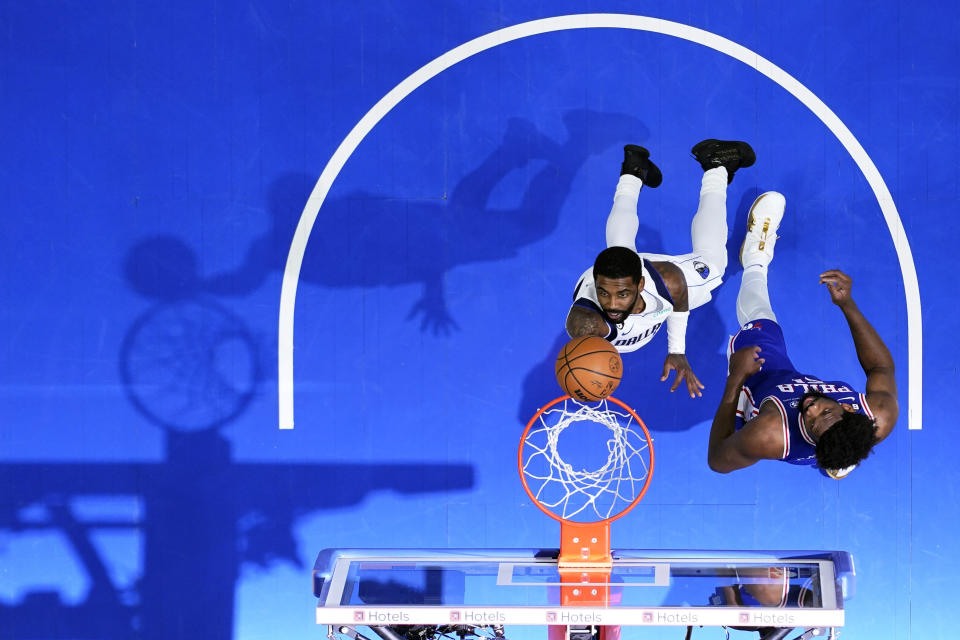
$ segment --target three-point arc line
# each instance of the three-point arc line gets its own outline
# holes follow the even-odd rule
[[[650,17],[624,14],[575,14],[541,19],[506,27],[471,40],[434,59],[403,80],[370,109],[341,142],[321,174],[305,205],[292,240],[282,279],[278,331],[278,389],[280,429],[292,429],[294,425],[293,344],[294,311],[297,286],[307,242],[321,207],[335,179],[351,155],[376,124],[409,94],[446,69],[467,58],[502,44],[530,36],[556,31],[593,28],[616,28],[652,32],[675,37],[705,46],[738,60],[769,78],[800,101],[823,122],[848,152],[868,182],[877,200],[894,244],[901,269],[907,309],[908,347],[908,429],[920,429],[922,424],[922,335],[920,297],[915,265],[907,238],[893,199],[876,166],[848,128],[821,100],[797,80],[768,60],[737,43],[707,31],[679,23]]]

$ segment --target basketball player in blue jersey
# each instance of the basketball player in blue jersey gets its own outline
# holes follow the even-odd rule
[[[701,397],[703,386],[693,372],[685,355],[685,336],[689,311],[711,300],[711,291],[719,285],[727,263],[726,189],[737,169],[752,166],[756,156],[748,143],[709,139],[694,145],[692,154],[704,170],[698,208],[691,227],[693,252],[679,256],[638,254],[635,243],[639,225],[637,202],[642,185],[654,188],[662,183],[662,174],[643,147],[627,144],[612,208],[606,223],[607,248],[599,254],[593,266],[582,275],[575,288],[572,306],[566,319],[566,330],[571,337],[596,335],[606,339],[621,353],[635,351],[648,343],[666,323],[668,350],[660,380],[667,381],[671,371],[676,371],[671,393],[685,380],[690,397]]]
[[[761,459],[774,459],[800,465],[813,465],[832,478],[840,478],[850,473],[871,451],[874,445],[888,436],[897,421],[898,409],[893,360],[887,347],[856,305],[851,294],[851,278],[837,269],[820,273],[820,283],[827,286],[832,302],[838,306],[847,322],[860,363],[866,375],[865,394],[844,381],[830,380],[799,372],[787,354],[783,333],[770,306],[766,277],[786,202],[781,194],[771,191],[758,197],[748,215],[748,231],[739,255],[745,271],[736,304],[740,332],[731,339],[729,373],[723,395],[712,425],[709,442],[708,461],[712,470],[725,473],[752,465]]]

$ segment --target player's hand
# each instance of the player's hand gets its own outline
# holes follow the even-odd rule
[[[736,350],[731,356],[729,366],[729,376],[732,378],[745,380],[754,374],[760,371],[766,359],[759,357],[761,350],[760,346],[747,346]]]
[[[842,271],[834,269],[820,274],[820,284],[826,284],[831,297],[832,302],[841,307],[852,301],[851,291],[852,283],[852,279]]]
[[[665,360],[661,381],[666,381],[671,371],[676,371],[677,373],[670,390],[672,392],[676,390],[682,381],[686,382],[688,391],[691,398],[698,397],[702,397],[701,390],[705,388],[700,382],[693,372],[685,355],[683,354],[668,354]]]

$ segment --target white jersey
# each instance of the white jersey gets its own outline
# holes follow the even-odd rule
[[[652,266],[648,260],[643,259],[644,288],[640,293],[645,303],[643,312],[629,315],[622,324],[614,324],[602,310],[597,297],[592,265],[581,277],[574,292],[574,306],[580,306],[598,312],[610,328],[605,338],[621,353],[632,352],[647,344],[664,324],[668,317],[673,311],[673,301],[659,274]]]

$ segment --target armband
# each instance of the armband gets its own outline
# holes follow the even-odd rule
[[[666,320],[667,328],[668,353],[673,354],[685,354],[685,336],[689,314],[689,310],[685,312],[673,312]]]

